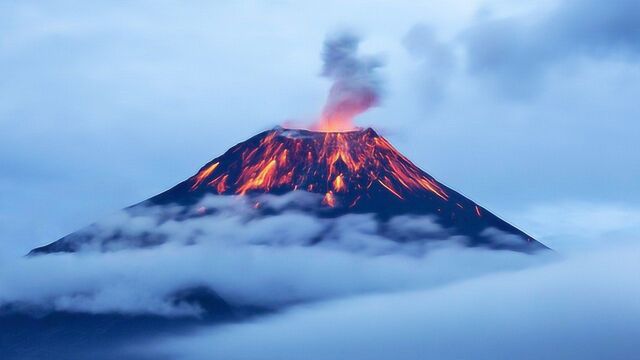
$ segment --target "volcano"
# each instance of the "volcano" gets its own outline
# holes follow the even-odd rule
[[[180,222],[193,217],[206,217],[216,211],[200,205],[203,199],[209,196],[250,199],[257,212],[252,216],[265,217],[274,216],[288,209],[261,206],[261,195],[285,196],[290,193],[306,193],[314,195],[318,200],[315,204],[294,209],[328,221],[350,214],[369,214],[375,218],[378,224],[376,232],[396,242],[431,241],[453,236],[464,239],[464,245],[529,252],[547,248],[525,233],[499,218],[486,209],[441,183],[411,162],[371,128],[337,132],[312,131],[275,127],[236,145],[201,168],[196,174],[165,192],[124,210],[134,215],[139,209],[178,207],[185,209],[197,207],[197,211],[184,211],[162,216],[157,225],[170,220]],[[99,234],[105,228],[94,225],[66,236],[48,245],[34,249],[30,254],[77,251],[90,243],[132,243],[145,245],[163,243],[167,238],[154,236],[152,230],[131,235],[117,229],[105,234]],[[396,233],[388,225],[398,216],[425,218],[436,224],[442,231],[429,234],[419,231]],[[324,237],[320,234],[311,244],[321,243]]]

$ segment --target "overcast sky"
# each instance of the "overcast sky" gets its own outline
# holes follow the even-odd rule
[[[386,65],[379,69],[384,85],[382,104],[359,118],[358,125],[375,127],[414,162],[441,181],[525,228],[529,233],[549,235],[546,220],[580,212],[592,208],[602,212],[599,221],[624,213],[631,223],[638,223],[640,160],[638,156],[640,73],[640,4],[635,0],[595,1],[349,1],[296,2],[284,1],[126,1],[5,1],[0,4],[0,241],[18,253],[51,241],[120,208],[145,199],[191,176],[200,166],[238,142],[285,121],[308,122],[320,113],[330,83],[321,76],[321,47],[326,34],[349,28],[363,36],[361,52],[380,55]]]

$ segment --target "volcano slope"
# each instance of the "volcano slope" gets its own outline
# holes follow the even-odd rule
[[[136,225],[134,231],[113,221],[98,222],[49,244],[32,250],[29,255],[58,252],[74,252],[86,249],[106,251],[127,247],[154,246],[171,240],[172,234],[158,230],[169,223],[174,228],[184,226],[183,241],[201,241],[207,232],[192,224],[206,224],[207,220],[241,213],[237,225],[293,212],[317,219],[322,225],[319,230],[303,239],[288,239],[292,242],[310,246],[321,244],[335,237],[336,224],[345,224],[344,218],[352,219],[347,226],[357,227],[358,214],[376,222],[365,231],[392,242],[424,244],[451,241],[467,246],[533,253],[547,247],[464,196],[442,184],[411,162],[371,128],[344,132],[319,132],[275,127],[236,145],[204,166],[193,176],[165,192],[123,210],[131,218],[145,217],[144,226]],[[283,233],[303,224],[282,222]],[[278,239],[263,240],[268,243],[283,243]],[[228,203],[241,202],[243,207],[232,206]],[[218,238],[225,234],[215,233],[208,237]]]

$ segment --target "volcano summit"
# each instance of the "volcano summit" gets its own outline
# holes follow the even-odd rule
[[[201,168],[195,175],[165,192],[124,210],[132,218],[153,213],[153,217],[146,227],[133,232],[111,222],[107,225],[96,223],[48,245],[32,250],[31,254],[58,252],[72,252],[87,248],[106,250],[120,247],[156,245],[171,240],[171,235],[157,231],[169,221],[174,228],[183,226],[195,234],[204,232],[187,226],[194,219],[205,221],[222,213],[209,199],[214,198],[234,199],[245,203],[251,211],[244,210],[241,224],[290,212],[307,215],[323,221],[327,231],[321,231],[310,240],[300,241],[303,245],[315,245],[324,241],[329,231],[339,219],[357,214],[367,215],[375,219],[377,225],[368,231],[391,241],[402,243],[413,242],[424,243],[447,239],[455,239],[465,245],[530,252],[546,247],[469,199],[442,184],[416,166],[371,128],[340,132],[326,132],[277,128],[261,133],[233,147]],[[311,199],[302,205],[299,201],[280,201],[281,205],[273,206],[274,199],[281,198],[289,199],[290,194],[304,194]],[[399,219],[411,219],[411,225],[398,229]],[[282,226],[295,227],[295,222]]]

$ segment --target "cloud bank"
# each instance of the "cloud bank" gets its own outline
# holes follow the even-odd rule
[[[137,206],[122,211],[71,236],[71,245],[78,253],[45,254],[24,258],[6,258],[0,265],[0,305],[18,304],[25,308],[95,313],[148,314],[166,316],[199,316],[201,309],[175,301],[174,294],[190,288],[203,287],[212,290],[232,306],[247,306],[273,309],[304,302],[310,302],[374,292],[385,292],[416,288],[428,288],[492,272],[518,269],[551,260],[552,254],[528,255],[506,251],[467,248],[463,237],[453,236],[427,216],[397,216],[386,223],[384,235],[378,232],[378,223],[370,214],[347,215],[332,219],[323,219],[297,210],[318,199],[306,193],[292,193],[285,196],[261,196],[252,200],[247,197],[209,196],[193,207]],[[270,217],[258,216],[257,203],[261,211],[274,212]]]
[[[541,267],[483,277],[436,289],[359,297],[312,306],[300,307],[283,315],[250,323],[201,330],[199,334],[165,339],[145,345],[145,351],[151,346],[158,353],[177,359],[204,359],[214,357],[228,359],[381,359],[417,360],[426,358],[447,359],[626,359],[636,352],[637,337],[640,331],[640,288],[637,281],[640,259],[640,247],[636,245],[577,256]]]

